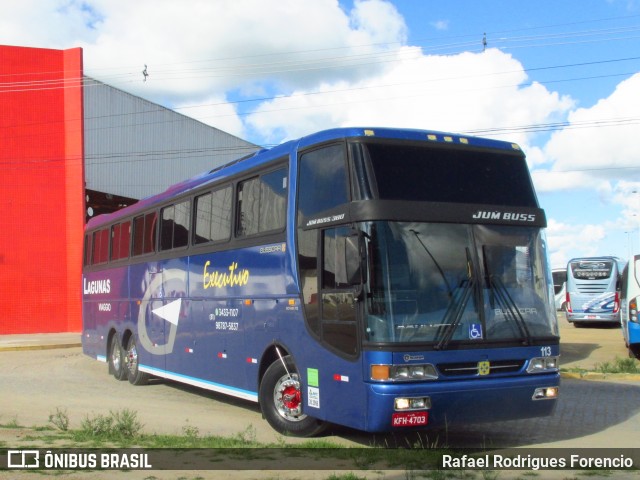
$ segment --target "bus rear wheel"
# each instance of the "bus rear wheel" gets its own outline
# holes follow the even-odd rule
[[[109,351],[109,372],[118,380],[125,380],[128,374],[127,369],[125,366],[125,352],[124,352],[119,339],[117,333],[114,333],[111,339]]]
[[[299,379],[299,375],[290,356],[285,356],[282,360],[278,359],[268,367],[260,385],[259,394],[259,400],[263,416],[272,427],[281,434],[305,437],[316,435],[326,428],[325,422],[318,420],[303,413],[303,396]]]
[[[137,346],[134,335],[131,335],[127,343],[126,358],[127,373],[129,382],[133,385],[147,385],[149,378],[149,374],[139,371],[139,363]]]

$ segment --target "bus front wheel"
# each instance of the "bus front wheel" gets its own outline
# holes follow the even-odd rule
[[[129,382],[133,385],[147,385],[149,378],[149,374],[139,371],[139,362],[137,346],[134,335],[131,335],[127,343],[126,358],[127,373]]]
[[[127,378],[127,369],[125,366],[125,352],[124,352],[118,337],[117,333],[114,333],[111,339],[109,351],[109,372],[118,380],[123,380]]]
[[[325,427],[325,423],[303,413],[303,396],[299,379],[299,375],[290,356],[285,356],[284,358],[275,360],[267,369],[260,385],[259,394],[259,400],[263,416],[272,427],[281,434],[308,437],[320,433]]]

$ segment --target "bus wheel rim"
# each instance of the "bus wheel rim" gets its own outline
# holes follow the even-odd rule
[[[137,351],[135,343],[133,343],[130,347],[127,353],[127,365],[129,370],[133,373],[137,368]]]
[[[302,412],[302,397],[297,374],[292,374],[291,377],[287,375],[282,376],[275,385],[274,392],[274,400],[276,409],[280,416],[289,421],[297,422],[305,419],[307,417]]]
[[[111,357],[113,367],[116,372],[119,372],[121,368],[121,354],[116,340],[112,340]]]

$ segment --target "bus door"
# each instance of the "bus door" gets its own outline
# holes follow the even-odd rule
[[[308,363],[314,373],[308,379],[310,388],[317,387],[317,401],[322,409],[326,409],[346,424],[357,424],[362,421],[365,409],[365,395],[362,395],[362,367],[360,363],[360,340],[358,332],[362,314],[362,279],[365,275],[361,267],[366,264],[361,261],[362,249],[362,240],[357,231],[350,226],[342,226],[320,230],[321,242],[319,293],[319,323],[318,328],[321,338],[321,342],[332,354],[322,354],[322,363],[314,364],[312,360]],[[311,386],[312,381],[318,382]]]

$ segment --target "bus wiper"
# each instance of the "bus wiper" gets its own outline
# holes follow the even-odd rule
[[[453,296],[448,308],[443,319],[443,322],[446,326],[442,337],[439,342],[434,348],[437,350],[444,350],[450,342],[456,329],[460,323],[463,314],[472,292],[474,283],[473,278],[471,278],[464,282],[464,288],[460,294]],[[451,318],[450,322],[446,321]]]
[[[521,334],[525,340],[524,345],[531,345],[531,336],[524,319],[518,308],[501,279],[497,276],[489,273],[488,278],[489,287],[495,294],[498,301],[498,304],[502,306],[505,317],[510,318],[515,322]]]

